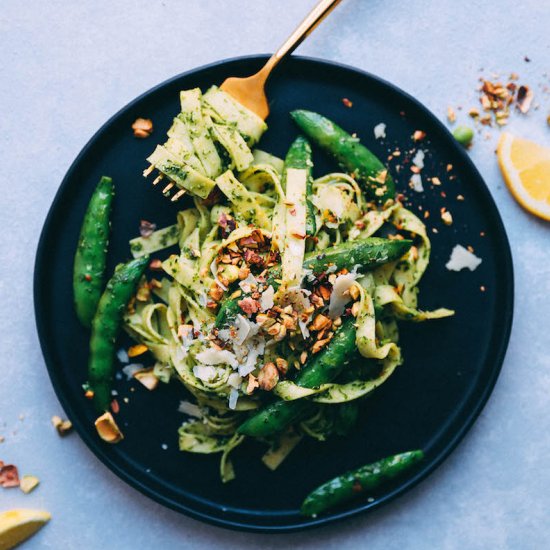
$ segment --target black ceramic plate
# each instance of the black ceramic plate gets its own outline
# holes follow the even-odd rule
[[[47,218],[37,252],[34,294],[38,331],[49,374],[60,401],[81,437],[101,461],[128,483],[159,502],[198,519],[226,527],[259,531],[290,531],[333,521],[375,508],[401,494],[432,472],[458,443],[478,415],[493,388],[503,360],[511,326],[513,302],[513,280],[511,256],[505,231],[490,193],[468,157],[443,126],[426,108],[394,86],[354,69],[317,60],[293,57],[280,67],[270,82],[271,114],[261,148],[283,157],[296,132],[287,113],[302,107],[325,114],[350,131],[357,132],[374,152],[384,159],[397,147],[403,153],[391,162],[393,174],[412,209],[431,212],[428,223],[433,245],[432,260],[420,287],[422,308],[446,306],[457,310],[455,318],[419,324],[403,324],[401,341],[406,363],[364,405],[360,424],[352,436],[323,443],[304,440],[274,474],[259,461],[264,448],[253,443],[243,445],[233,454],[237,479],[224,486],[218,478],[218,456],[184,454],[177,450],[177,429],[184,417],[176,411],[183,390],[177,383],[149,392],[135,382],[116,380],[121,409],[117,418],[126,438],[118,445],[103,444],[92,425],[95,417],[91,404],[83,396],[82,385],[86,379],[88,332],[78,324],[72,305],[72,262],[85,207],[101,174],[111,175],[117,185],[108,270],[129,257],[128,240],[137,234],[140,219],[153,220],[160,227],[174,223],[177,208],[141,177],[145,158],[164,135],[179,107],[178,90],[220,83],[228,76],[252,74],[265,62],[264,55],[221,62],[183,74],[151,90],[121,110],[99,130],[76,159],[62,183]],[[394,453],[415,448],[425,449],[426,459],[420,468],[373,494],[374,501],[359,500],[316,519],[303,518],[298,511],[303,497],[320,483],[340,473]],[[410,164],[411,135],[418,129],[427,132],[421,148],[426,151],[423,194],[409,190],[409,167],[397,171],[394,164]],[[476,271],[449,272],[444,266],[455,244],[471,245],[483,261]],[[151,117],[156,128],[149,140],[134,139],[130,126],[137,116]],[[316,174],[336,168],[316,151]],[[450,209],[455,222],[449,228],[441,223],[439,214],[441,206]],[[387,139],[374,140],[373,127],[380,122],[387,124]],[[427,177],[438,176],[441,186],[429,184]],[[341,98],[349,98],[354,107],[345,107]]]

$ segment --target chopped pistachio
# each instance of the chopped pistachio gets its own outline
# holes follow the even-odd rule
[[[146,388],[151,391],[155,389],[158,386],[159,380],[154,373],[152,368],[146,369],[134,373],[133,377],[141,383]]]
[[[147,351],[148,351],[148,347],[146,345],[142,344],[136,344],[138,345],[131,346],[128,350],[128,357],[131,358],[141,355]]]
[[[35,489],[39,485],[40,481],[36,476],[30,475],[24,475],[20,480],[20,488],[25,494],[29,493]]]
[[[95,424],[98,435],[105,441],[112,444],[119,443],[124,437],[110,412],[107,412],[102,415],[96,419]]]
[[[54,427],[57,431],[60,436],[64,436],[68,434],[72,429],[72,422],[69,420],[63,420],[58,416],[56,415],[51,418],[51,422]]]

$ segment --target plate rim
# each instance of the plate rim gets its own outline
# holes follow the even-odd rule
[[[330,67],[335,70],[353,73],[361,78],[373,80],[409,101],[449,138],[449,145],[454,149],[467,169],[477,174],[476,189],[492,207],[493,224],[497,227],[501,248],[499,252],[505,264],[503,291],[505,298],[503,317],[504,330],[496,344],[491,342],[494,358],[490,375],[476,400],[451,439],[440,453],[413,476],[373,503],[359,503],[354,507],[332,515],[315,518],[305,518],[301,523],[269,525],[254,523],[255,514],[249,517],[249,521],[228,519],[210,514],[173,500],[148,487],[104,453],[99,442],[89,437],[81,419],[75,412],[60,388],[50,345],[45,333],[43,314],[44,308],[42,296],[41,274],[44,269],[46,250],[44,244],[54,222],[54,212],[82,158],[111,124],[128,112],[143,99],[180,79],[202,71],[214,69],[233,63],[266,61],[270,54],[253,54],[223,59],[190,69],[167,79],[144,92],[115,112],[88,140],[68,168],[50,206],[42,227],[36,250],[33,279],[33,293],[34,315],[40,346],[49,377],[57,398],[86,446],[101,462],[123,481],[149,498],[160,504],[194,519],[219,527],[235,530],[259,533],[284,533],[295,532],[331,524],[378,508],[404,494],[436,470],[454,450],[469,431],[490,397],[500,374],[508,346],[512,327],[514,306],[514,272],[512,255],[508,237],[500,213],[488,186],[470,157],[453,138],[447,127],[420,101],[394,84],[367,71],[342,63],[314,57],[293,55],[291,59],[299,63]]]

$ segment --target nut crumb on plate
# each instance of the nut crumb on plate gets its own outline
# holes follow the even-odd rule
[[[142,139],[149,137],[153,131],[153,124],[152,120],[143,118],[137,118],[131,126],[135,137]]]

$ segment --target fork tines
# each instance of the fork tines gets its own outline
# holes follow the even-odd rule
[[[178,189],[173,196],[170,197],[170,193],[175,186],[175,183],[170,181],[162,190],[162,194],[173,202],[177,201],[186,193],[186,189]],[[155,167],[154,165],[150,165],[145,171],[144,169],[143,176],[147,178],[154,171]],[[160,174],[152,181],[152,185],[155,186],[166,177],[162,174]]]

